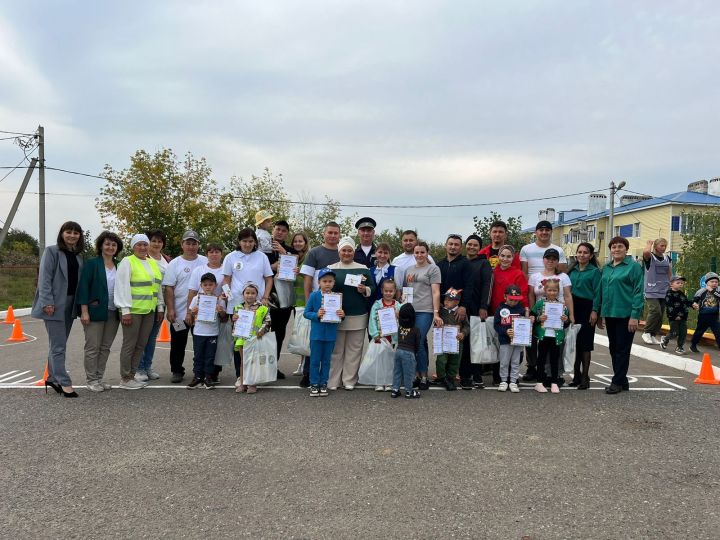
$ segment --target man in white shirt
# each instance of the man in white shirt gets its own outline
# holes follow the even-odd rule
[[[207,263],[207,257],[197,254],[200,246],[199,237],[195,231],[189,230],[183,234],[181,243],[182,255],[174,259],[169,263],[163,279],[167,318],[170,324],[171,341],[170,354],[170,362],[172,374],[171,383],[178,383],[182,381],[185,371],[183,365],[188,336],[190,330],[191,318],[187,312],[189,287],[193,270]]]
[[[417,233],[412,230],[405,230],[401,236],[401,241],[404,252],[393,259],[391,264],[399,269],[403,270],[415,265],[416,261],[414,255],[414,249],[418,242]],[[435,263],[429,253],[427,257],[429,263]]]
[[[543,220],[537,223],[535,234],[536,238],[535,242],[526,245],[521,248],[519,257],[522,270],[527,277],[544,270],[543,256],[546,250],[550,248],[556,249],[559,254],[559,261],[558,268],[560,272],[567,272],[567,260],[561,247],[551,243],[552,225],[549,221]]]

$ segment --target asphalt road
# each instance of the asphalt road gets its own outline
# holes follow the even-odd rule
[[[21,378],[41,376],[47,346],[42,324],[24,319],[26,332],[39,338],[31,343],[0,347],[0,375],[11,373],[0,389],[0,485],[0,535],[9,538],[183,538],[247,536],[277,538],[427,538],[450,537],[497,538],[719,538],[720,388],[692,384],[694,376],[635,358],[631,364],[631,375],[639,376],[631,392],[608,397],[601,391],[603,376],[611,373],[607,351],[599,347],[593,356],[593,390],[540,395],[527,388],[518,395],[493,391],[425,392],[420,400],[393,399],[367,389],[334,392],[329,398],[310,398],[304,389],[263,388],[256,395],[236,394],[230,389],[188,391],[181,387],[92,393],[80,388],[80,398],[72,400],[34,388],[12,388],[13,372],[30,371]],[[82,333],[77,322],[70,341],[69,366],[78,383],[82,383]],[[166,349],[157,350],[158,386],[170,386]],[[118,382],[117,340],[109,364],[110,382]],[[295,357],[283,355],[281,366],[287,374],[297,366]],[[9,334],[9,326],[0,328],[0,344]],[[279,386],[295,385],[297,377],[278,382]],[[224,375],[223,384],[231,384],[232,375]]]

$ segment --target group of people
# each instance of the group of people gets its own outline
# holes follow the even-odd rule
[[[578,325],[572,386],[587,390],[595,327],[607,329],[614,376],[606,392],[613,395],[629,388],[627,376],[632,340],[647,298],[650,314],[643,339],[654,344],[665,307],[671,322],[671,333],[657,343],[666,348],[670,338],[678,336],[678,353],[682,353],[686,327],[680,323],[693,303],[681,296],[683,279],[673,275],[662,238],[648,245],[643,267],[627,254],[628,241],[620,236],[610,240],[611,259],[600,269],[592,243],[581,243],[569,268],[563,250],[551,243],[552,223],[543,220],[536,225],[535,240],[518,251],[509,243],[506,223],[497,220],[490,228],[491,243],[483,247],[480,236],[450,234],[444,243],[445,257],[436,262],[412,229],[401,233],[402,252],[393,257],[389,244],[375,242],[375,220],[365,216],[356,223],[358,243],[331,221],[324,226],[321,245],[312,247],[303,231],[290,236],[289,223],[262,210],[256,214],[256,229],[244,228],[237,235],[235,250],[225,254],[221,245],[209,242],[201,255],[201,238],[190,229],[181,236],[181,255],[172,259],[163,253],[167,237],[159,228],[132,236],[129,254],[118,260],[124,244],[119,235],[105,230],[95,241],[96,257],[83,262],[83,229],[72,220],[61,225],[56,244],[44,251],[31,315],[44,320],[49,340],[47,386],[67,397],[78,397],[65,366],[66,344],[75,318],[79,315],[85,334],[84,361],[87,388],[97,393],[111,389],[104,377],[110,348],[121,326],[120,389],[135,390],[160,377],[153,367],[155,341],[163,319],[169,321],[171,383],[180,384],[185,378],[185,351],[190,334],[193,340],[193,376],[186,387],[214,389],[225,366],[234,366],[236,392],[256,393],[258,386],[244,383],[243,354],[248,336],[233,336],[234,323],[242,310],[254,312],[250,336],[259,340],[271,330],[275,335],[278,359],[292,313],[310,320],[310,356],[302,361],[301,387],[310,387],[310,396],[325,396],[330,390],[355,388],[366,342],[386,340],[396,350],[393,383],[375,388],[414,399],[435,383],[451,390],[462,389],[484,388],[483,374],[487,368],[499,390],[517,392],[522,359],[528,364],[522,380],[536,382],[536,391],[557,393],[563,384],[561,359],[566,331],[571,324]],[[470,317],[493,323],[500,344],[498,360],[488,366],[472,361]],[[429,331],[444,325],[458,326],[458,351],[437,356],[435,377],[430,377]],[[705,323],[718,333],[718,275],[709,275],[695,302]],[[532,341],[527,347],[514,344],[512,320],[527,316],[533,324]],[[382,335],[378,311],[392,307],[398,319],[397,333]],[[297,256],[293,279],[278,279],[283,255]],[[199,320],[199,299],[212,295],[217,316]],[[342,293],[341,307],[329,318],[324,307],[324,294]],[[550,304],[562,304],[561,326],[549,327]]]

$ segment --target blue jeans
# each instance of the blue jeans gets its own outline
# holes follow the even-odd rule
[[[156,339],[163,321],[158,322],[157,319],[154,324],[147,344],[144,350],[143,356],[138,367],[138,372],[148,373],[151,369],[156,345]]]
[[[412,392],[413,388],[413,381],[416,369],[416,357],[412,352],[404,349],[397,349],[395,352],[392,390],[400,391],[401,382],[407,392]]]
[[[427,373],[429,361],[428,358],[428,345],[427,336],[433,322],[433,313],[418,312],[416,315],[416,328],[420,331],[421,341],[420,348],[417,355],[417,371],[420,373]]]
[[[329,341],[311,340],[310,344],[311,354],[309,364],[309,372],[310,384],[313,386],[327,385],[328,381],[332,355],[335,345],[335,341]]]
[[[217,347],[218,336],[202,336],[193,334],[193,347],[194,351],[193,364],[193,372],[196,379],[203,379],[215,375],[215,366],[214,364]]]

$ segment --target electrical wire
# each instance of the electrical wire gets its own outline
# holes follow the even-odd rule
[[[14,167],[11,168],[11,170],[0,179],[0,184],[17,169],[25,162],[26,158],[24,156],[19,163]],[[5,168],[9,168],[11,167],[2,167]]]
[[[6,134],[10,134],[24,136],[34,136],[37,134],[35,133],[26,133],[20,132],[8,131],[0,130],[0,133]]]

